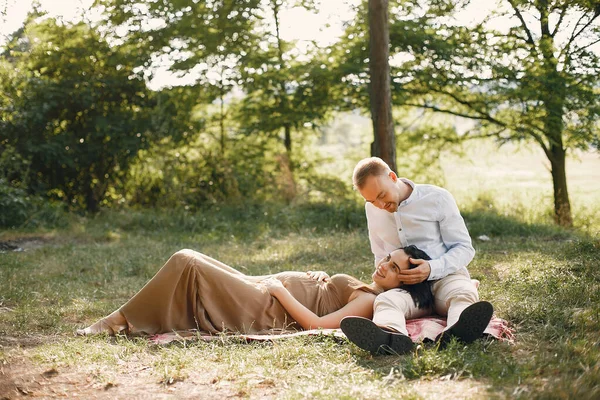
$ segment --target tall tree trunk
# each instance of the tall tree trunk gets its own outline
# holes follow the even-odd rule
[[[284,132],[284,145],[286,150],[286,154],[283,160],[287,165],[282,170],[282,175],[286,181],[285,199],[289,202],[295,198],[297,191],[296,185],[293,173],[292,152],[292,136],[291,138],[292,127],[290,123],[284,120],[283,124]],[[275,23],[279,65],[281,70],[285,70],[285,62],[283,56],[284,51],[280,34],[280,22],[279,20],[280,0],[272,0],[271,2],[273,9],[274,21]],[[277,83],[279,83],[281,93],[278,97],[278,102],[281,113],[286,119],[290,112],[286,89],[285,81],[281,80]]]
[[[384,160],[393,171],[397,171],[396,166],[396,150],[394,128],[392,117],[391,98],[391,82],[389,62],[389,38],[388,15],[388,0],[369,0],[368,5],[369,30],[370,38],[370,104],[374,135],[374,141],[371,147],[371,154]]]
[[[566,165],[566,151],[563,144],[562,135],[564,127],[562,120],[563,113],[562,109],[563,105],[560,93],[560,84],[553,85],[556,89],[557,93],[553,96],[550,92],[545,100],[546,118],[544,125],[549,144],[547,155],[551,165],[551,171],[553,183],[554,199],[554,207],[555,221],[560,225],[566,227],[571,227],[573,223],[572,219],[570,202],[567,188]],[[556,79],[549,81],[556,82]]]
[[[539,44],[539,48],[543,56],[543,62],[542,67],[545,73],[543,77],[545,86],[542,97],[545,110],[544,131],[549,143],[547,154],[551,165],[551,171],[553,182],[555,220],[560,226],[571,227],[573,223],[567,186],[566,169],[566,152],[563,141],[564,122],[563,124],[564,105],[566,94],[566,81],[557,68],[558,62],[555,56],[554,38],[550,32],[549,23],[548,5],[547,1],[542,1],[537,4],[540,15],[540,29],[542,35]]]
[[[290,203],[297,197],[297,188],[293,173],[293,164],[289,157],[292,153],[291,126],[288,124],[284,124],[284,142],[286,150],[286,154],[284,154],[279,158],[280,162],[280,183],[283,196],[286,202]]]
[[[225,119],[226,115],[225,114],[224,97],[225,93],[223,80],[221,78],[220,95],[220,113],[219,118],[220,140],[220,144],[221,156],[223,160],[225,157]]]
[[[292,143],[291,132],[291,128],[290,124],[285,124],[284,127],[284,143],[288,157],[289,158],[291,157],[292,151]],[[292,167],[290,163],[290,170],[292,170]]]
[[[566,151],[560,146],[551,146],[550,150],[552,154],[551,165],[551,171],[553,183],[554,199],[554,215],[556,223],[562,226],[571,227],[573,224],[571,212],[571,207],[567,188],[566,167],[565,169]]]
[[[272,0],[273,11],[276,33],[278,62],[281,70],[284,70],[285,66],[285,62],[283,58],[283,50],[282,41],[280,35],[280,29],[279,12],[280,4],[279,0]],[[285,81],[281,80],[278,82],[280,93],[278,100],[279,106],[281,113],[284,117],[288,115],[289,109]],[[286,150],[288,159],[291,163],[291,152],[292,146],[291,131],[291,127],[289,123],[284,122],[284,143]]]

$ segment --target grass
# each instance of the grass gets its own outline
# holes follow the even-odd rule
[[[39,240],[25,252],[0,254],[0,398],[14,394],[15,388],[46,398],[67,394],[82,397],[151,397],[204,398],[227,397],[252,398],[408,398],[522,398],[591,399],[600,398],[600,207],[596,197],[584,195],[597,181],[581,178],[585,188],[572,185],[573,200],[576,229],[566,230],[552,225],[549,197],[532,186],[514,196],[504,188],[483,186],[469,191],[449,181],[448,185],[456,195],[474,240],[477,255],[469,268],[472,276],[481,280],[480,296],[494,304],[497,315],[510,321],[516,329],[516,343],[482,341],[466,346],[453,342],[442,351],[431,344],[420,345],[410,356],[372,357],[349,343],[325,336],[293,339],[272,343],[244,343],[224,337],[220,341],[154,346],[142,338],[73,338],[72,332],[117,308],[141,287],[174,251],[188,247],[207,253],[248,273],[262,274],[285,270],[323,269],[330,273],[345,272],[368,281],[372,264],[361,204],[350,203],[288,207],[268,205],[213,209],[193,214],[183,212],[107,211],[93,218],[80,218],[59,230],[7,231],[0,233],[0,239]],[[2,386],[2,378],[10,377],[13,386]],[[536,195],[520,197],[531,189]],[[477,239],[485,234],[490,240]]]

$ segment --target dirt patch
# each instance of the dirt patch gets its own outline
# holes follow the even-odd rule
[[[479,399],[490,399],[489,387],[480,382],[469,379],[461,379],[459,380],[447,378],[443,378],[434,380],[420,380],[415,382],[412,387],[417,393],[425,399],[438,400],[470,399],[474,400]],[[495,396],[499,395],[495,392]]]
[[[8,336],[4,335],[0,337],[0,348],[7,350],[18,348],[29,348],[34,347],[40,345],[44,343],[53,343],[59,341],[61,338],[57,337],[37,335],[30,335],[17,337],[15,336]]]
[[[198,371],[188,376],[183,380],[163,383],[152,372],[150,366],[142,366],[132,363],[118,368],[118,374],[112,374],[97,370],[70,368],[51,367],[46,369],[22,359],[18,364],[5,365],[0,371],[0,399],[14,399],[23,397],[38,398],[59,398],[112,399],[119,398],[136,399],[140,398],[167,399],[219,399],[244,397],[275,398],[278,391],[268,387],[258,393],[254,388],[250,394],[236,386],[235,382],[221,381],[215,378],[210,371]]]
[[[24,250],[20,246],[13,242],[5,241],[0,241],[0,252],[15,251],[22,251]]]
[[[505,263],[498,263],[493,266],[493,268],[496,273],[498,278],[502,280],[504,280],[508,278],[513,271],[511,264]]]
[[[0,400],[27,398],[42,398],[46,399],[61,398],[106,399],[124,398],[131,399],[215,399],[219,400],[237,398],[276,398],[283,388],[277,388],[273,382],[258,382],[247,392],[247,386],[239,384],[235,381],[220,379],[214,371],[206,370],[193,371],[185,376],[165,381],[151,362],[137,361],[120,361],[113,367],[109,369],[88,364],[82,366],[40,365],[30,359],[26,347],[56,339],[37,337],[35,338],[2,338],[3,342],[10,346],[5,346],[5,359],[0,358]]]
[[[16,238],[8,240],[0,240],[0,253],[13,252],[19,252],[36,249],[50,244],[53,238],[41,236],[34,236],[32,237],[24,237]]]

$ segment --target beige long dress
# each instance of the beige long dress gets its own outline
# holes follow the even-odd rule
[[[304,272],[286,272],[265,276],[248,276],[222,263],[203,254],[190,250],[181,250],[173,255],[148,283],[120,309],[134,332],[143,332],[149,334],[161,333],[177,330],[197,329],[203,331],[213,333],[230,331],[244,333],[263,333],[286,330],[298,330],[302,329],[259,281],[272,277],[279,279],[295,298],[317,315],[322,316],[338,310],[348,303],[350,297],[355,289],[351,286],[362,283],[349,275],[341,274],[332,276],[328,282],[318,282],[310,278]]]

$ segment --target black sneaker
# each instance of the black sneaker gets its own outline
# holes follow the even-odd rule
[[[391,332],[384,330],[368,319],[360,317],[346,317],[341,320],[340,327],[349,340],[360,348],[368,351],[374,355],[402,355],[410,352],[414,346],[412,340],[407,336],[403,334]]]
[[[470,305],[461,313],[458,321],[449,329],[438,336],[437,340],[442,344],[448,343],[452,337],[456,337],[460,341],[464,343],[471,343],[477,339],[482,337],[484,332],[492,318],[493,312],[493,307],[488,301],[480,301]]]

